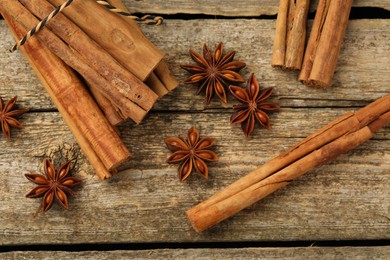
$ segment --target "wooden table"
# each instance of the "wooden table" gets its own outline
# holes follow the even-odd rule
[[[4,135],[0,135],[0,250],[0,258],[27,257],[92,258],[99,249],[99,259],[127,258],[134,257],[153,259],[158,258],[264,258],[285,257],[290,258],[347,257],[390,257],[390,127],[386,127],[371,140],[352,152],[302,177],[288,186],[210,230],[200,234],[195,233],[184,215],[185,211],[275,156],[322,126],[346,112],[355,110],[388,93],[390,89],[390,26],[389,13],[380,9],[366,9],[366,6],[390,10],[390,1],[355,1],[352,13],[355,18],[380,14],[388,19],[354,19],[350,21],[332,85],[328,91],[308,88],[297,82],[297,73],[277,70],[270,67],[278,0],[220,1],[155,0],[151,1],[125,1],[132,11],[142,13],[157,13],[165,16],[165,23],[158,27],[142,26],[149,39],[167,53],[166,59],[173,72],[181,81],[189,75],[178,66],[191,63],[188,53],[189,47],[200,52],[204,42],[213,47],[219,42],[224,42],[227,50],[237,49],[237,57],[248,64],[243,73],[246,79],[252,71],[256,74],[262,87],[275,87],[275,97],[282,108],[280,112],[272,114],[272,130],[256,129],[250,139],[245,139],[239,126],[230,126],[231,104],[222,107],[216,96],[210,106],[204,105],[204,95],[195,96],[196,87],[182,84],[174,91],[160,101],[139,127],[130,122],[119,128],[123,139],[134,155],[128,169],[107,181],[100,181],[94,174],[84,156],[80,155],[77,175],[86,181],[70,201],[70,210],[63,210],[56,204],[47,214],[36,214],[40,200],[25,199],[25,194],[34,186],[23,177],[28,171],[41,171],[41,159],[59,148],[80,154],[75,140],[30,67],[20,52],[12,54],[6,51],[14,42],[3,20],[0,20],[0,95],[7,100],[15,95],[19,96],[19,106],[31,109],[22,119],[25,129],[13,131],[12,142],[7,142]],[[184,135],[192,125],[199,128],[202,135],[215,137],[218,141],[216,149],[221,161],[210,165],[210,177],[208,182],[194,174],[183,184],[177,180],[177,167],[164,162],[169,154],[163,142],[164,137]]]

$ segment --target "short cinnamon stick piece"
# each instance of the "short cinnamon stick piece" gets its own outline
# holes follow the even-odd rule
[[[306,30],[307,18],[310,1],[308,0],[280,0],[278,15],[276,25],[276,31],[274,43],[273,55],[271,65],[277,67],[293,70],[300,70],[302,63],[304,51],[306,35]]]
[[[316,15],[313,24],[309,39],[305,53],[302,69],[299,76],[299,80],[306,85],[315,87],[328,88],[331,84],[332,78],[335,71],[336,65],[346,29],[348,24],[348,20],[352,4],[352,0],[320,0],[318,4]]]
[[[284,153],[266,163],[213,196],[186,212],[188,217],[194,228],[197,232],[201,232],[220,222],[272,193],[273,192],[285,186],[296,178],[338,156],[351,150],[372,137],[373,133],[390,123],[390,93],[354,113],[348,113],[326,126],[289,149]]]
[[[37,75],[72,132],[84,153],[94,169],[99,178],[104,179],[110,178],[111,174],[103,162],[104,158],[114,159],[117,167],[121,162],[129,160],[131,154],[123,144],[116,133],[111,127],[93,100],[76,74],[57,57],[38,41],[36,37],[32,37],[21,49],[31,64]],[[18,23],[7,11],[12,6],[17,8],[16,1],[6,0],[0,4],[0,11],[14,35],[16,39],[20,39],[27,33],[27,29]]]

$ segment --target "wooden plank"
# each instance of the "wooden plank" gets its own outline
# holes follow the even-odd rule
[[[96,251],[74,252],[53,251],[45,252],[36,252],[32,251],[0,253],[1,259],[27,259],[25,258],[42,259],[50,258],[59,259],[96,259],[97,256],[100,260],[113,259],[211,259],[261,259],[265,260],[270,259],[306,259],[310,260],[319,259],[385,259],[390,257],[390,247],[385,246],[383,247],[322,247],[290,248],[253,248],[231,249],[210,248],[204,249],[169,249],[147,250],[121,251]]]
[[[167,62],[176,76],[181,81],[190,75],[178,65],[192,63],[187,50],[192,48],[199,52],[206,41],[211,46],[220,41],[225,41],[227,50],[236,49],[238,58],[249,64],[243,72],[246,79],[252,71],[256,74],[261,85],[267,87],[275,87],[275,94],[280,100],[281,105],[285,107],[363,106],[369,101],[380,97],[389,91],[388,82],[390,82],[390,49],[388,43],[390,39],[390,20],[353,20],[348,28],[345,43],[343,47],[334,79],[333,86],[327,91],[308,88],[297,82],[297,73],[280,71],[271,67],[270,63],[272,52],[275,22],[267,20],[194,20],[188,21],[170,20],[160,27],[149,26],[144,28],[148,37],[167,54]],[[11,54],[6,49],[13,45],[13,40],[4,22],[0,20],[0,51],[0,85],[0,95],[12,96],[16,95],[20,96],[20,104],[31,109],[53,109],[53,105],[29,66],[22,55],[18,52]],[[197,111],[222,107],[217,96],[209,107],[204,104],[204,94],[195,96],[196,87],[182,84],[179,88],[157,102],[154,110]],[[231,107],[230,103],[224,107]]]
[[[248,16],[275,15],[278,11],[279,1],[273,0],[253,0],[239,1],[229,0],[225,1],[211,0],[205,2],[193,0],[172,0],[170,1],[158,0],[140,1],[128,0],[123,0],[131,12],[140,13],[174,14],[202,14],[228,16]],[[376,7],[390,10],[390,4],[388,1],[370,0],[355,0],[353,3],[353,7]],[[314,12],[318,4],[318,0],[313,0],[311,4],[310,12]]]
[[[349,109],[304,109],[294,108],[272,115],[273,131],[256,130],[251,139],[245,140],[238,126],[229,126],[229,113],[152,113],[139,127],[129,123],[120,128],[123,140],[135,155],[129,165],[131,169],[117,175],[109,181],[102,182],[92,175],[91,169],[82,158],[79,162],[80,167],[78,175],[85,180],[84,186],[78,189],[77,197],[70,199],[71,210],[65,211],[55,205],[46,215],[35,215],[39,202],[23,197],[34,186],[22,176],[29,171],[39,171],[39,163],[46,152],[54,147],[74,144],[74,140],[57,112],[27,113],[22,121],[26,126],[25,130],[15,131],[13,142],[7,142],[4,137],[0,136],[0,202],[0,245],[51,244],[161,242],[232,241],[262,241],[390,239],[390,200],[390,130],[389,126],[372,140],[350,153],[316,170],[259,203],[205,233],[195,234],[183,212],[278,154],[325,123],[346,112]],[[216,149],[221,158],[220,162],[210,164],[210,178],[207,182],[195,174],[182,184],[177,179],[177,166],[165,164],[165,160],[170,153],[164,146],[163,138],[180,134],[184,136],[191,125],[196,125],[204,136],[215,136],[218,141]]]

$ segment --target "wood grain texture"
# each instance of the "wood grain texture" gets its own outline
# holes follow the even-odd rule
[[[96,251],[76,252],[63,252],[59,251],[55,252],[51,251],[47,252],[33,252],[29,251],[23,252],[18,252],[0,253],[1,259],[24,259],[28,258],[39,259],[96,259],[97,256],[100,260],[113,259],[199,259],[203,260],[208,259],[261,259],[265,260],[270,259],[286,259],[290,260],[297,259],[306,259],[310,260],[325,259],[387,259],[390,255],[390,247],[342,247],[338,248],[322,247],[310,247],[308,248],[253,248],[231,249],[172,249],[129,251],[114,251],[100,252]]]
[[[7,50],[14,43],[4,21],[0,21],[0,95],[6,98],[19,95],[19,105],[33,110],[21,119],[27,128],[13,131],[13,141],[8,143],[0,134],[0,245],[106,243],[249,241],[270,241],[390,239],[390,127],[385,128],[366,144],[301,178],[282,190],[203,234],[196,234],[186,219],[184,212],[270,159],[332,120],[355,108],[363,106],[389,92],[390,72],[390,20],[352,20],[349,25],[332,86],[328,91],[309,89],[297,81],[298,74],[274,69],[270,66],[276,21],[266,20],[223,19],[219,20],[168,20],[160,27],[142,26],[148,38],[167,54],[167,63],[179,80],[183,80],[189,75],[178,67],[192,62],[188,54],[189,47],[200,53],[203,43],[212,46],[221,41],[225,42],[227,50],[237,49],[237,58],[249,64],[243,73],[246,79],[253,71],[263,87],[275,87],[275,98],[282,107],[282,111],[271,115],[272,131],[256,129],[251,139],[246,140],[238,126],[230,126],[229,119],[233,102],[223,107],[216,99],[208,106],[204,106],[204,94],[195,97],[196,88],[183,84],[160,100],[139,127],[131,122],[119,127],[124,141],[134,155],[126,170],[105,183],[98,180],[82,155],[79,161],[77,175],[85,180],[84,187],[78,188],[76,197],[70,199],[70,210],[65,211],[56,205],[45,215],[35,214],[40,202],[24,198],[33,186],[23,175],[30,171],[41,171],[39,165],[44,155],[53,148],[76,144],[74,139],[29,66],[20,53],[10,54]],[[183,183],[179,183],[177,176],[177,165],[168,165],[165,161],[170,154],[163,144],[163,137],[185,135],[191,125],[197,126],[203,135],[217,138],[216,150],[222,161],[210,165],[210,178],[207,182],[195,174]],[[190,12],[245,16],[276,13],[278,1],[254,1],[238,2],[228,1],[222,5],[216,1],[209,1],[207,10],[199,2],[177,1],[126,1],[127,7],[142,8],[134,11],[149,13]],[[282,257],[336,255],[349,257],[388,254],[388,246],[376,249],[372,248],[292,249],[233,249],[229,251],[218,250],[223,258],[234,254],[238,257],[267,258],[278,254]],[[106,258],[119,257],[123,253],[125,258],[134,253],[149,254],[155,259],[160,254],[167,259],[171,253],[175,256],[203,257],[205,250],[149,251],[140,252],[108,252]],[[369,5],[390,9],[386,1],[354,1],[355,6]],[[67,256],[58,251],[59,257],[88,256],[89,252],[82,252]],[[13,252],[4,257],[22,257],[30,252]]]
[[[26,180],[23,174],[29,171],[39,171],[39,164],[44,154],[53,147],[65,144],[74,144],[74,140],[58,113],[28,113],[22,121],[27,127],[23,130],[14,132],[14,139],[11,143],[0,138],[0,171],[2,175],[0,179],[0,245],[33,244],[56,244],[128,242],[260,241],[384,239],[390,239],[389,202],[390,178],[390,132],[388,127],[375,138],[347,155],[304,176],[284,189],[203,234],[196,234],[187,221],[184,212],[279,153],[333,118],[345,113],[347,109],[298,109],[284,109],[279,113],[272,115],[273,131],[255,130],[252,138],[246,141],[238,127],[229,125],[229,113],[151,113],[140,127],[130,123],[119,128],[123,139],[135,156],[129,165],[130,169],[115,176],[110,181],[102,182],[92,175],[91,169],[82,158],[79,162],[80,168],[77,175],[85,180],[84,186],[78,189],[77,196],[70,199],[70,210],[66,211],[55,205],[46,215],[35,215],[39,202],[23,197],[34,186]],[[164,163],[170,152],[164,146],[162,138],[180,134],[184,136],[191,125],[196,125],[203,135],[217,138],[216,150],[222,160],[210,165],[210,178],[207,182],[195,174],[182,184],[177,178],[177,166]]]
[[[202,14],[228,16],[248,16],[275,15],[278,11],[279,1],[275,0],[259,0],[239,1],[229,0],[225,1],[221,5],[221,1],[215,0],[204,1],[194,0],[175,0],[171,1],[157,0],[146,0],[142,1],[136,0],[124,0],[125,4],[131,12],[140,13],[176,14]],[[388,1],[372,0],[367,1],[363,0],[355,0],[352,7],[378,7],[390,10],[390,4]],[[319,0],[313,0],[311,4],[310,12],[315,11]]]
[[[270,66],[274,38],[275,22],[268,20],[193,20],[189,21],[175,20],[170,20],[158,27],[143,26],[148,38],[167,54],[167,63],[179,80],[183,81],[189,74],[180,68],[179,64],[192,64],[188,51],[191,48],[200,53],[203,43],[209,43],[214,49],[214,44],[223,41],[226,45],[226,50],[238,50],[237,57],[248,64],[243,73],[247,79],[250,73],[254,71],[262,87],[275,87],[275,94],[280,100],[281,105],[285,107],[363,106],[369,102],[382,96],[389,91],[390,73],[390,48],[388,42],[390,42],[390,20],[354,20],[350,22],[337,67],[333,80],[333,84],[328,91],[308,88],[297,81],[298,73],[281,71]],[[0,95],[20,95],[20,104],[31,109],[53,109],[54,107],[22,55],[18,52],[11,54],[7,50],[13,44],[13,40],[4,22],[0,20],[0,87]],[[204,104],[205,96],[203,92],[199,97],[195,95],[197,87],[181,83],[179,87],[157,102],[153,110],[192,111],[202,111],[214,108],[222,107],[216,96],[208,107]],[[230,104],[224,107],[231,107]]]

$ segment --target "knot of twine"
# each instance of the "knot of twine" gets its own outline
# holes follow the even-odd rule
[[[107,1],[101,0],[97,0],[96,2],[101,5],[105,7],[112,12],[114,12],[127,17],[136,21],[139,23],[150,25],[158,25],[162,24],[163,20],[162,16],[146,15],[142,16],[144,17],[139,17],[131,14],[123,10],[119,9],[114,6],[110,5]],[[73,0],[67,0],[66,2],[59,6],[51,13],[43,19],[33,28],[18,42],[10,49],[10,52],[13,52],[19,48],[24,45],[27,40],[39,31],[53,18],[59,13],[61,12],[73,2]]]

